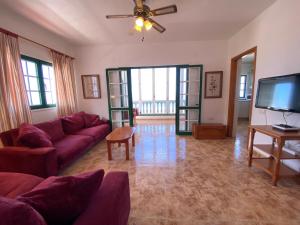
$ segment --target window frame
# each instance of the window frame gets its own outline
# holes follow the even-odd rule
[[[42,69],[43,64],[44,65],[53,67],[52,63],[51,63],[25,55],[21,55],[21,60],[29,61],[34,62],[37,66],[37,78],[38,82],[41,105],[36,105],[30,106],[31,110],[41,109],[54,108],[56,107],[56,104],[47,104],[45,87],[44,84],[44,77]],[[23,67],[22,70],[23,72]],[[23,75],[24,77],[24,74]]]
[[[239,89],[239,99],[247,99],[246,93],[247,85],[247,76],[246,74],[242,74],[241,76],[240,74]],[[242,81],[241,83],[242,77],[245,77],[245,81],[243,85],[244,85],[243,97],[240,96]]]

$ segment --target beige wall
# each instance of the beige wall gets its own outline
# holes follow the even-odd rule
[[[300,17],[299,11],[300,7],[300,0],[278,0],[275,3],[249,24],[231,38],[230,37],[228,48],[228,60],[244,51],[257,45],[256,79],[254,89],[254,102],[255,100],[257,85],[257,80],[261,78],[300,72],[300,31],[299,27]],[[263,110],[253,107],[252,112],[252,124],[265,124],[265,114]],[[280,123],[284,123],[281,112],[268,111],[268,124]],[[300,115],[295,113],[287,119],[290,125],[300,126]],[[265,143],[270,141],[270,139],[262,135],[257,135],[255,142]],[[295,163],[293,166],[300,171],[300,164]],[[228,72],[230,66],[228,62],[227,70]]]
[[[36,25],[24,18],[1,5],[0,12],[0,27],[16,33],[53,48],[59,51],[63,52],[67,54],[73,55],[73,50],[74,46],[69,43],[62,38],[51,32],[46,30],[40,26]],[[45,48],[28,41],[22,40],[24,39],[19,39],[20,50],[22,54],[50,62],[52,61],[49,52],[49,50]],[[50,108],[52,109],[33,110],[32,115],[33,123],[36,123],[56,118],[57,116],[56,108]]]
[[[99,114],[108,118],[108,109],[106,85],[105,68],[138,66],[156,66],[163,65],[186,64],[204,64],[204,71],[215,70],[225,70],[225,61],[227,53],[227,41],[221,41],[186,42],[174,43],[150,44],[146,41],[143,43],[113,46],[114,45],[80,47],[76,49],[77,83],[80,84],[80,75],[85,74],[100,74],[101,80],[101,92],[102,98],[97,100],[87,100],[83,98],[81,85],[77,85],[80,109],[90,112]],[[217,99],[203,99],[203,108],[202,119],[206,122],[225,122],[224,109],[225,98],[224,96],[227,91],[227,87],[223,88],[223,98]],[[224,74],[226,80],[228,75]]]

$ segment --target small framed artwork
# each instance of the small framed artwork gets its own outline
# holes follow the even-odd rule
[[[100,78],[99,75],[81,75],[83,91],[83,95],[85,99],[94,99],[101,98],[100,82]]]
[[[223,71],[210,71],[205,73],[205,98],[221,98],[222,96]]]

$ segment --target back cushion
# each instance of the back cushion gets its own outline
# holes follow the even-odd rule
[[[0,197],[0,225],[46,225],[46,223],[42,216],[34,209],[30,206],[22,202],[8,198]]]
[[[85,113],[83,116],[85,123],[85,127],[88,128],[96,126],[103,124],[105,124],[105,122],[101,120],[100,119],[99,115],[93,114],[91,114]]]
[[[42,130],[34,126],[34,125],[23,123],[20,127],[19,129],[18,142],[21,146],[22,145],[32,148],[47,147],[53,147],[53,145],[51,141],[50,142],[50,137]]]
[[[70,134],[74,133],[84,128],[85,126],[85,122],[83,117],[84,113],[85,112],[80,112],[78,113],[73,114],[69,116],[67,116],[62,118],[63,129],[65,133]]]
[[[2,196],[10,198],[15,198],[15,197],[31,190],[36,186],[41,183],[44,179],[39,177],[27,174],[16,173],[8,172],[1,172],[0,175],[0,196]]]
[[[45,122],[37,124],[35,124],[35,126],[47,133],[49,135],[52,142],[55,142],[63,138],[65,134],[64,133],[61,119],[56,119],[56,120]]]
[[[50,177],[43,181],[32,190],[18,197],[17,199],[30,205],[38,211],[45,219],[48,225],[70,224],[85,210],[94,194],[100,187],[104,174],[104,170],[98,170],[93,172],[88,172],[80,175],[74,176]]]
[[[17,145],[17,140],[19,132],[19,129],[17,128],[15,129],[11,129],[13,130],[6,131],[0,134],[1,140],[3,145],[6,146],[17,146],[18,144]]]

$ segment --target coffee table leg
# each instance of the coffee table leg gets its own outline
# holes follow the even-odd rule
[[[118,147],[122,146],[121,145],[120,141],[118,144]]]
[[[132,145],[134,148],[135,144],[135,134],[133,134],[132,137]]]
[[[126,160],[129,160],[129,144],[128,139],[126,143],[125,142],[126,150]]]
[[[111,143],[107,141],[107,146],[108,156],[108,160],[112,160],[112,156],[111,147]]]

